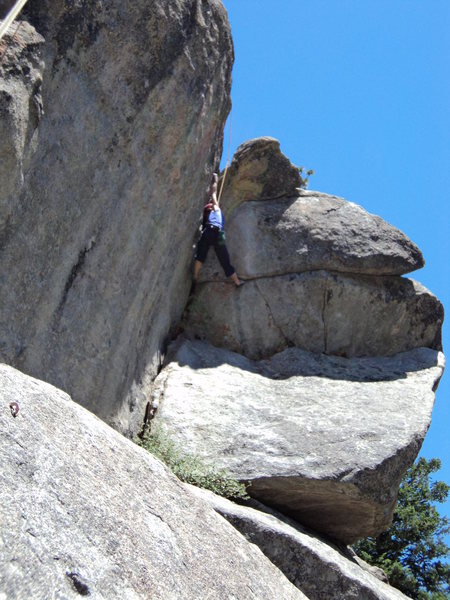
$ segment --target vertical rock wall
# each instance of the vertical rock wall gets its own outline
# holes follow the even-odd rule
[[[158,369],[160,353],[169,329],[178,320],[186,298],[195,222],[198,217],[211,171],[216,167],[221,149],[223,127],[230,105],[229,95],[233,52],[227,16],[222,4],[215,0],[181,0],[74,2],[30,0],[25,16],[30,24],[24,23],[13,41],[10,34],[0,75],[2,136],[0,140],[0,157],[7,156],[11,164],[3,162],[0,177],[0,277],[1,285],[0,360],[64,389],[77,400],[122,431],[135,428],[141,414],[139,386]]]

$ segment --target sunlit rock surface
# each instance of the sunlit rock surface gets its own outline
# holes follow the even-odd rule
[[[6,365],[0,366],[0,591],[9,599],[78,598],[85,595],[95,600],[130,599],[172,600],[206,598],[245,598],[261,600],[280,597],[293,600],[305,598],[266,557],[203,501],[195,497],[155,458],[70,399],[68,395],[48,384],[29,377]],[[19,412],[14,418],[8,406],[12,401],[18,404]]]
[[[378,533],[388,527],[395,504],[398,486],[405,470],[414,461],[429,426],[436,388],[443,371],[443,355],[431,349],[423,348],[389,357],[348,359],[309,353],[293,347],[264,361],[254,362],[234,353],[197,341],[180,340],[173,347],[166,366],[155,381],[153,400],[157,412],[154,422],[164,427],[183,450],[204,457],[208,463],[225,468],[238,479],[250,483],[249,492],[252,496],[276,508],[315,530],[346,543]]]

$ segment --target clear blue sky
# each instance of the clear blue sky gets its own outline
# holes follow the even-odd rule
[[[410,276],[424,284],[443,302],[445,308],[450,308],[450,0],[255,0],[222,0],[229,13],[236,53],[233,77],[233,122],[231,134],[231,154],[243,141],[268,134],[280,140],[282,149],[292,162],[315,170],[309,188],[338,195],[357,203],[404,231],[422,250],[427,265]],[[438,389],[432,423],[420,455],[441,458],[443,465],[437,477],[450,483],[450,376],[447,371]],[[444,347],[449,348],[450,328],[446,321],[443,334]],[[450,501],[439,510],[450,517]],[[228,140],[227,128],[224,153],[226,159]]]

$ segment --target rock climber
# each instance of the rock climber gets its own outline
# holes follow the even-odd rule
[[[198,242],[196,251],[193,277],[194,279],[193,286],[197,281],[200,269],[206,258],[210,246],[213,246],[217,257],[226,277],[230,277],[237,288],[241,286],[245,283],[239,279],[232,264],[231,266],[228,250],[225,243],[224,218],[218,202],[217,195],[218,175],[214,172],[209,191],[209,201],[205,206],[203,212],[203,222],[201,238]]]

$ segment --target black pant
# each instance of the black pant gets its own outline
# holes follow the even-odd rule
[[[197,246],[195,258],[202,263],[204,263],[210,246],[213,246],[218,260],[224,271],[226,277],[232,276],[235,272],[235,268],[231,265],[228,251],[223,237],[223,233],[217,228],[206,225],[202,232],[202,234]]]

